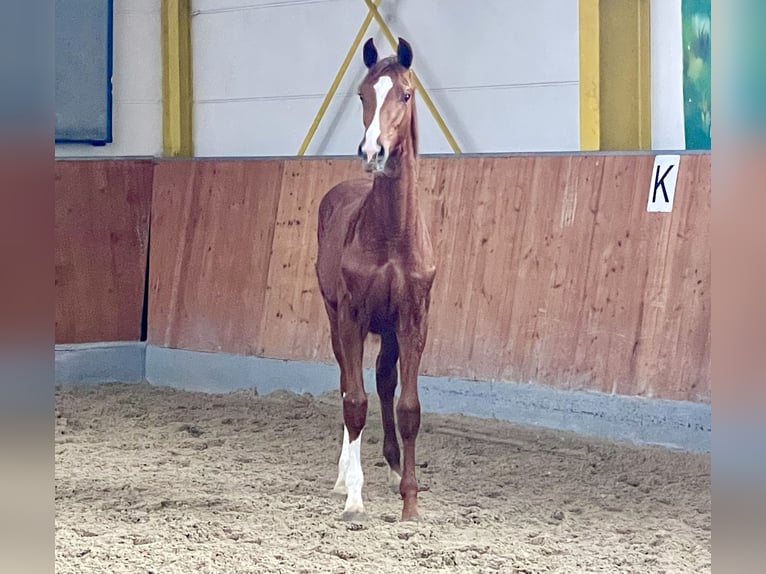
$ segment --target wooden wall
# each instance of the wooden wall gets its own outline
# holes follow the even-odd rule
[[[100,160],[96,161],[56,161],[55,166],[55,337],[56,343],[75,343],[105,341],[136,340],[140,339],[146,270],[153,169],[153,162],[142,160]]]
[[[440,263],[434,288],[430,332],[422,372],[468,378],[532,381],[568,389],[587,389],[653,397],[710,401],[710,155],[683,155],[673,214],[645,212],[654,156],[572,156],[422,158],[419,183]],[[361,173],[357,160],[292,159],[288,160],[206,160],[158,162],[154,178],[150,273],[149,342],[163,346],[332,362],[327,324],[314,273],[317,205],[324,192],[337,182]],[[373,365],[374,349],[368,350],[366,364]]]

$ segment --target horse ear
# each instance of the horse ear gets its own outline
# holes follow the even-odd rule
[[[369,38],[364,45],[363,50],[363,56],[364,62],[367,68],[371,67],[377,62],[378,58],[378,53],[376,48],[374,44],[373,38]]]
[[[407,41],[402,38],[397,39],[399,42],[397,50],[397,54],[398,62],[405,68],[409,69],[412,63],[413,58],[413,54],[412,49],[410,45]]]

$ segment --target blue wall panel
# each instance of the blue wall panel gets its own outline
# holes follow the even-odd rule
[[[55,68],[56,72],[55,99],[56,120],[55,127],[56,142],[86,142],[98,145],[112,141],[112,40],[113,0],[55,0],[56,43],[55,48]]]

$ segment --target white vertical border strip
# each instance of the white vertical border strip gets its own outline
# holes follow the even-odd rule
[[[683,96],[683,50],[682,27],[682,0],[651,0],[651,97],[652,116],[651,120],[652,146],[653,150],[686,150]]]

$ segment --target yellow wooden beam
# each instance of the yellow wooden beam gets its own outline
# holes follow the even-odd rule
[[[599,0],[579,0],[579,45],[580,55],[579,78],[580,112],[580,148],[584,151],[594,151],[600,149],[600,70],[599,47]]]
[[[299,157],[304,154],[317,129],[320,122],[350,63],[354,53],[372,19],[376,20],[393,49],[396,50],[398,43],[378,10],[381,0],[363,0],[368,8],[368,13],[359,30],[353,42],[351,47],[333,81],[298,151]],[[453,150],[457,154],[461,153],[460,148],[414,70],[412,75],[415,86],[445,137]]]
[[[650,33],[650,0],[601,0],[599,4],[599,114],[600,146],[601,150],[646,150],[651,148],[651,106]]]
[[[161,11],[162,61],[163,83],[163,151],[165,156],[175,157],[182,156],[193,156],[192,107],[192,79],[191,36],[190,32],[191,20],[190,0],[161,0]]]
[[[644,150],[652,149],[651,124],[651,17],[651,0],[640,0],[638,10],[638,44],[639,68],[638,75],[640,80],[639,119],[639,149]]]

